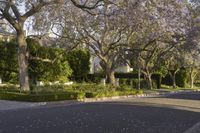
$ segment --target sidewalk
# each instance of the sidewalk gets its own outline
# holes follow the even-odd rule
[[[0,111],[13,110],[26,108],[30,108],[43,105],[45,103],[37,103],[23,102],[10,101],[4,100],[0,100]]]
[[[28,108],[39,107],[39,106],[50,105],[54,105],[52,106],[64,104],[66,105],[70,105],[83,103],[94,102],[114,101],[124,100],[132,98],[138,99],[140,102],[141,98],[153,97],[157,97],[171,95],[178,93],[182,93],[187,92],[189,91],[180,91],[168,92],[163,89],[161,90],[156,92],[156,91],[153,92],[149,91],[148,93],[148,91],[143,94],[134,96],[121,96],[113,97],[95,98],[88,98],[81,100],[76,100],[62,101],[44,102],[20,102],[14,101],[0,100],[0,111],[13,110]],[[195,101],[192,105],[199,106],[200,106],[198,102]],[[143,100],[147,101],[144,99],[143,99]],[[169,98],[168,100],[170,101]],[[192,92],[194,92],[193,90]]]

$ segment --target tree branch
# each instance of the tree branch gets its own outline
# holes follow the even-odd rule
[[[59,3],[59,0],[55,0],[47,2],[43,1],[45,0],[40,0],[39,4],[35,6],[31,6],[33,7],[22,16],[25,20],[26,19],[31,16],[38,12],[45,6],[53,4]]]
[[[75,0],[71,0],[71,1],[73,4],[75,6],[82,9],[90,9],[88,10],[95,9],[98,5],[99,7],[99,3],[105,1],[103,0],[97,0],[97,2],[91,6],[87,6],[88,0],[85,1],[84,4],[78,4]]]
[[[17,8],[13,2],[13,0],[11,0],[9,3],[12,10],[18,20],[21,20],[21,16]]]

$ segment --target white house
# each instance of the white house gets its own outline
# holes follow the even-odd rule
[[[92,74],[97,73],[102,71],[102,69],[100,65],[100,59],[98,57],[91,55],[90,62],[90,74]],[[133,70],[129,65],[127,62],[126,64],[124,64],[115,69],[115,72],[122,73],[128,73],[133,71]]]

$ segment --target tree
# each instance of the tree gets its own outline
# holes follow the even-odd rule
[[[24,25],[27,19],[33,16],[42,11],[43,8],[53,5],[61,3],[64,3],[64,0],[38,0],[29,1],[31,0],[19,0],[21,1],[15,0],[1,0],[0,3],[0,18],[2,18],[8,21],[13,28],[14,28],[16,32],[17,40],[19,48],[18,60],[19,68],[19,78],[20,86],[22,90],[28,91],[30,90],[29,86],[28,67],[28,58],[26,37],[24,29]],[[80,4],[76,1],[75,0],[71,0],[72,3],[76,6],[80,8],[87,9],[92,9],[96,7],[101,0],[98,0],[94,5],[88,6],[87,5],[87,0],[83,3],[80,3]],[[20,10],[21,6],[25,8],[25,11]]]
[[[184,56],[181,54],[183,54],[183,50],[182,52],[177,49],[177,45],[176,47],[167,53],[163,59],[165,60],[165,64],[166,68],[167,69],[170,76],[172,80],[173,84],[173,88],[176,88],[176,77],[177,71],[178,73],[183,66],[184,68]]]
[[[107,80],[108,83],[115,84],[115,80],[114,71],[117,66],[119,63],[121,57],[122,57],[124,50],[126,37],[125,34],[128,27],[125,18],[126,15],[124,11],[123,13],[122,1],[120,1],[112,2],[107,0],[102,2],[101,1],[101,6],[100,6],[88,14],[88,12],[82,11],[75,8],[71,10],[71,14],[70,19],[68,15],[67,17],[67,21],[65,21],[65,25],[62,27],[62,31],[66,31],[68,29],[67,31],[71,30],[73,30],[73,32],[69,32],[66,34],[77,33],[75,34],[76,38],[75,37],[76,41],[78,41],[83,44],[83,47],[86,47],[90,49],[91,53],[97,56],[101,61],[101,65],[106,74]]]
[[[200,48],[199,50],[200,34],[200,23],[198,11],[196,8],[193,8],[191,12],[192,15],[193,13],[193,16],[191,20],[191,26],[189,31],[187,35],[186,41],[183,47],[185,51],[185,61],[186,59],[185,65],[187,66],[185,66],[188,70],[189,75],[190,79],[190,88],[193,88],[194,81],[197,76],[197,75],[199,71],[199,61],[200,59],[199,54]]]
[[[188,19],[189,19],[187,6],[188,5],[183,2],[173,1],[160,1],[156,2],[150,1],[145,1],[143,5],[142,11],[140,14],[140,21],[138,21],[139,24],[138,29],[133,26],[133,32],[132,36],[129,41],[129,45],[133,50],[138,50],[140,54],[138,54],[139,56],[140,63],[139,63],[143,74],[145,75],[148,80],[150,90],[151,88],[152,90],[152,82],[151,75],[158,70],[160,66],[160,62],[165,55],[166,54],[174,47],[178,44],[180,40],[177,37],[186,35],[185,34],[186,29],[187,31],[188,25]]]
[[[15,30],[17,35],[17,39],[19,51],[18,57],[19,67],[19,77],[20,85],[21,89],[25,91],[30,91],[29,86],[28,67],[28,59],[27,46],[26,37],[24,29],[24,24],[27,19],[35,14],[41,10],[42,8],[51,4],[55,4],[61,2],[59,1],[54,1],[56,0],[48,1],[49,2],[45,1],[42,0],[38,2],[23,1],[9,0],[1,0],[0,3],[0,16],[8,21],[12,26]],[[22,14],[22,11],[20,11],[19,6],[23,4],[22,3],[26,4],[25,6],[27,7],[26,12]]]

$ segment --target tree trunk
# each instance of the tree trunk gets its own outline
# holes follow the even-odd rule
[[[173,84],[173,85],[174,90],[177,86],[176,85],[176,73],[181,69],[175,69],[177,70],[169,71],[169,75],[170,74]]]
[[[107,83],[110,83],[111,85],[115,85],[115,79],[114,70],[112,70],[112,69],[109,65],[106,67],[106,71]]]
[[[29,84],[28,69],[28,60],[27,45],[25,38],[24,32],[22,31],[18,31],[17,34],[17,40],[19,48],[18,51],[18,55],[19,71],[19,78],[20,86],[23,91],[29,91],[30,89]]]
[[[176,75],[175,71],[172,75],[173,87],[175,90],[176,86]]]
[[[190,69],[190,73],[189,71],[190,79],[190,88],[193,88],[194,80],[195,75],[193,78],[193,75],[194,71],[192,70],[194,70],[191,66]]]
[[[193,88],[194,86],[194,79],[192,75],[190,75],[190,88]]]
[[[149,89],[153,89],[152,81],[151,76],[151,74],[148,74],[147,77],[148,81],[148,85]]]

